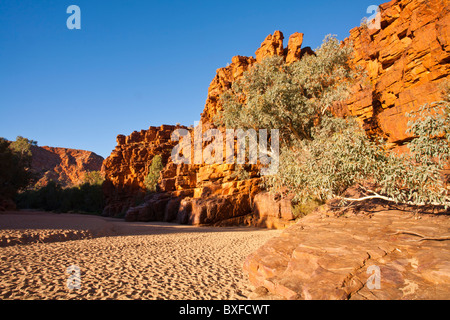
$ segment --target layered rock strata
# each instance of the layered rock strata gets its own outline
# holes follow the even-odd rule
[[[348,115],[355,116],[370,134],[386,138],[394,145],[400,145],[411,137],[406,133],[408,120],[405,114],[416,110],[424,104],[441,100],[441,85],[449,79],[450,70],[450,2],[442,0],[417,1],[403,0],[395,0],[380,5],[380,28],[356,27],[350,31],[350,36],[346,41],[351,42],[354,48],[354,55],[353,64],[363,67],[368,74],[365,84],[355,89],[353,95],[348,101],[335,111],[339,116]]]
[[[253,285],[259,289],[254,292],[266,292],[282,299],[340,300],[344,299],[367,300],[432,299],[448,299],[450,290],[450,249],[449,234],[450,220],[448,216],[437,216],[408,214],[404,211],[388,210],[376,210],[370,213],[364,212],[355,215],[335,216],[323,211],[318,211],[303,218],[296,224],[284,230],[280,236],[273,238],[248,257],[244,265],[244,269]]]

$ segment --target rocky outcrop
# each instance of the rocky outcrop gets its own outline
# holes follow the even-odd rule
[[[300,33],[296,32],[290,36],[287,48],[285,49],[286,59],[285,59],[288,64],[295,62],[301,59],[302,55],[303,55],[305,51],[304,49],[303,52],[301,47],[303,42],[303,33]]]
[[[151,127],[147,130],[137,131],[128,136],[118,135],[116,148],[104,162],[102,171],[105,175],[104,192],[106,200],[104,215],[111,216],[123,216],[128,221],[168,221],[200,225],[231,225],[236,224],[255,225],[267,227],[284,227],[294,220],[286,220],[282,217],[274,217],[258,209],[258,200],[254,201],[255,194],[261,192],[258,165],[245,165],[246,176],[239,176],[239,168],[234,164],[174,164],[170,156],[173,148],[178,142],[169,140],[174,129],[186,127],[162,126],[160,128]],[[214,126],[214,117],[221,108],[219,97],[231,87],[232,83],[241,77],[257,60],[252,57],[234,56],[229,66],[218,69],[216,75],[210,85],[204,110],[201,116],[202,132]],[[268,56],[275,52],[292,60],[304,53],[301,49],[302,34],[293,35],[287,49],[282,46],[283,34],[278,31],[263,42],[257,56]],[[162,154],[165,167],[161,173],[158,193],[147,195],[143,183],[152,159],[157,154]],[[278,43],[275,50],[270,49],[274,41]],[[210,142],[202,142],[203,148],[207,147]],[[190,128],[191,138],[194,133]]]
[[[264,41],[261,46],[255,53],[257,63],[261,63],[263,59],[273,56],[277,55],[278,56],[284,56],[285,52],[283,45],[283,41],[284,37],[282,32],[276,30],[273,35],[268,35]]]
[[[232,58],[232,63],[226,67],[218,69],[214,78],[210,84],[207,98],[204,110],[201,115],[201,119],[204,124],[213,123],[214,117],[222,108],[220,102],[220,96],[226,91],[231,88],[232,83],[238,79],[255,63],[259,63],[265,58],[277,55],[283,58],[289,64],[299,60],[305,54],[312,54],[313,52],[310,47],[302,48],[303,34],[297,32],[291,35],[286,48],[283,47],[284,36],[281,31],[276,31],[272,34],[267,36],[255,53],[256,59],[252,57],[236,56]]]
[[[103,214],[107,216],[119,216],[128,221],[162,221],[196,225],[212,225],[223,226],[240,224],[276,228],[283,227],[293,222],[292,214],[287,213],[290,209],[286,201],[282,202],[284,207],[282,216],[272,216],[269,209],[279,206],[280,200],[259,195],[261,182],[257,165],[246,165],[242,167],[235,164],[176,164],[172,161],[171,152],[178,142],[170,140],[172,132],[179,127],[171,126],[161,126],[160,128],[154,127],[126,136],[118,135],[116,148],[104,162],[102,170],[106,178],[103,188],[106,199],[106,205]],[[162,155],[164,167],[160,174],[157,192],[150,194],[146,192],[144,181],[153,157],[158,154]],[[241,175],[244,168],[246,175]],[[203,142],[205,147],[208,142]]]
[[[236,166],[227,164],[209,165],[204,164],[186,165],[175,165],[169,155],[176,142],[170,141],[170,135],[176,126],[164,126],[133,133],[127,137],[118,135],[116,148],[104,163],[105,182],[104,187],[107,204],[104,215],[125,215],[127,220],[161,220],[185,223],[221,225],[235,223],[276,227],[284,227],[292,223],[292,209],[286,204],[290,201],[270,199],[269,195],[258,195],[260,182],[257,166],[246,167],[249,176],[239,177]],[[361,66],[368,72],[368,77],[364,84],[353,88],[353,93],[347,102],[337,105],[332,111],[339,116],[355,116],[370,135],[385,137],[395,146],[399,146],[410,137],[405,134],[407,121],[404,113],[416,110],[423,104],[441,99],[439,85],[448,78],[450,65],[449,4],[441,0],[420,1],[398,0],[380,5],[381,27],[373,30],[363,27],[352,28],[349,39],[344,40],[352,43],[355,53],[352,65]],[[264,58],[276,55],[281,57],[290,64],[313,52],[309,47],[302,48],[304,34],[294,33],[290,37],[286,48],[283,44],[284,36],[280,31],[276,31],[262,42],[254,57],[234,56],[230,65],[219,69],[210,85],[206,102],[201,118],[204,130],[214,127],[215,116],[221,109],[220,96],[255,63],[260,63]],[[159,194],[146,196],[143,182],[152,158],[157,154],[162,154],[165,166],[159,182]]]
[[[356,27],[350,31],[350,37],[346,40],[353,44],[355,55],[352,63],[363,67],[368,73],[366,84],[355,89],[354,93],[347,103],[336,109],[335,113],[339,115],[350,115],[355,116],[370,134],[386,138],[395,145],[400,145],[410,137],[406,133],[408,119],[404,113],[416,110],[422,105],[442,99],[440,85],[450,76],[450,5],[448,1],[440,0],[419,1],[397,0],[380,5],[381,28]]]
[[[316,300],[345,299],[369,300],[426,299],[447,299],[450,291],[450,236],[448,232],[450,225],[449,215],[437,216],[408,214],[404,211],[388,210],[390,211],[376,210],[341,216],[330,215],[327,211],[318,211],[303,218],[296,224],[284,230],[280,236],[273,238],[246,259],[244,269],[253,285],[257,288],[256,292],[266,292],[282,299],[312,299]]]
[[[32,158],[32,169],[38,176],[38,180],[35,186],[43,186],[47,185],[49,181],[53,181],[64,187],[71,187],[80,184],[83,180],[86,172],[95,171],[100,171],[104,158],[90,151],[87,151],[74,149],[53,147],[43,146],[44,147],[35,146],[31,146]]]
[[[265,298],[260,293],[269,294],[282,299],[379,299],[383,300],[412,299],[447,299],[450,291],[450,237],[449,233],[450,219],[448,215],[412,214],[405,211],[388,210],[380,208],[341,216],[332,215],[326,206],[285,230],[280,236],[272,239],[246,259],[244,268],[256,289],[254,298]],[[380,29],[361,27],[353,28],[347,41],[352,43],[355,54],[352,64],[364,68],[369,76],[364,84],[355,88],[349,100],[335,107],[332,111],[339,116],[355,116],[370,135],[387,138],[393,147],[400,146],[410,138],[406,133],[408,119],[404,113],[418,110],[423,104],[441,100],[440,85],[450,78],[450,2],[440,0],[418,1],[394,0],[380,6]]]
[[[163,125],[160,127],[151,127],[147,130],[135,131],[128,136],[120,135],[117,136],[117,145],[108,158],[104,160],[102,169],[105,179],[103,186],[106,204],[104,214],[108,216],[113,216],[124,215],[127,209],[135,205],[139,202],[142,202],[145,194],[144,178],[149,174],[149,167],[154,156],[160,154],[163,159],[163,163],[167,163],[169,157],[173,148],[178,142],[171,141],[171,133],[175,130],[176,126]]]
[[[292,197],[287,196],[283,196],[279,193],[276,193],[263,191],[255,195],[253,203],[254,203],[253,214],[253,219],[252,225],[260,227],[264,227],[278,229],[282,229],[294,223],[296,219],[291,204]]]
[[[232,60],[231,64],[224,68],[220,68],[216,71],[216,75],[210,84],[208,91],[207,99],[203,113],[201,115],[201,119],[204,124],[210,123],[214,123],[214,117],[221,108],[220,103],[220,97],[224,92],[230,88],[233,82],[242,76],[244,72],[248,70],[256,61],[253,57],[235,56]]]

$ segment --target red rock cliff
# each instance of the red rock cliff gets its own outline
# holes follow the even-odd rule
[[[369,73],[368,86],[356,89],[354,94],[342,110],[334,110],[339,114],[356,116],[366,130],[370,133],[385,137],[395,144],[401,144],[407,137],[406,132],[408,119],[404,113],[416,110],[424,104],[440,100],[441,91],[440,84],[448,79],[450,71],[450,2],[443,0],[412,1],[408,0],[396,0],[380,5],[381,23],[381,29],[372,29],[357,27],[350,31],[350,37],[345,41],[351,41],[354,47],[355,57],[353,63],[362,66]]]
[[[242,223],[265,226],[283,226],[293,220],[292,214],[288,212],[279,215],[280,202],[265,196],[259,197],[266,207],[273,204],[275,214],[265,214],[271,210],[257,210],[261,207],[254,203],[254,197],[260,190],[260,180],[256,164],[246,166],[248,175],[240,176],[238,168],[235,164],[193,165],[175,165],[169,155],[177,142],[170,142],[170,134],[177,128],[171,125],[134,132],[129,136],[118,135],[116,148],[104,162],[103,169],[106,180],[104,188],[107,203],[104,214],[110,216],[124,216],[128,220],[160,220],[194,224],[231,224]],[[275,54],[283,57],[290,63],[300,59],[305,52],[311,52],[310,48],[301,49],[303,34],[297,33],[291,36],[287,48],[283,48],[283,34],[277,30],[273,36],[269,35],[256,52],[256,59],[252,57],[234,56],[229,66],[218,69],[216,74],[209,87],[207,100],[201,118],[204,130],[212,126],[214,117],[221,108],[219,97],[224,92],[254,64],[264,58]],[[156,154],[163,154],[165,167],[161,174],[159,186],[161,192],[153,195],[145,195],[144,179],[147,174],[151,161]],[[262,214],[253,215],[254,209]],[[208,143],[203,143],[204,148]]]
[[[174,144],[168,140],[175,126],[163,126],[118,137],[118,145],[111,155],[105,160],[103,169],[106,175],[105,192],[107,202],[106,215],[126,214],[128,220],[160,220],[194,224],[235,223],[246,223],[257,225],[283,226],[292,221],[293,216],[284,200],[270,198],[267,194],[255,197],[259,190],[259,179],[256,168],[248,168],[250,177],[240,178],[235,165],[174,165],[169,156]],[[380,6],[381,28],[375,31],[362,27],[353,28],[347,41],[352,41],[355,53],[354,64],[363,66],[368,72],[369,78],[365,87],[354,87],[354,93],[348,101],[332,111],[339,116],[355,115],[368,133],[389,138],[392,143],[399,145],[408,138],[405,134],[407,120],[404,112],[416,110],[423,104],[439,100],[440,94],[439,85],[449,77],[450,48],[449,15],[449,1],[437,0],[422,1],[396,0]],[[312,50],[308,47],[302,48],[303,33],[291,34],[286,49],[283,45],[284,36],[279,30],[265,39],[253,57],[234,56],[231,64],[218,70],[210,85],[206,102],[201,118],[204,127],[210,127],[214,117],[221,108],[219,97],[254,64],[269,56],[278,55],[284,58],[287,63],[293,63]],[[161,192],[144,198],[143,181],[154,154],[162,154],[166,165],[161,175],[160,184]]]
[[[69,187],[77,185],[83,181],[86,172],[95,171],[100,171],[102,164],[104,158],[90,151],[79,150],[66,148],[51,147],[45,146],[41,147],[35,146],[31,146],[32,156],[32,170],[38,174],[39,179],[36,184],[39,186],[44,186],[50,181],[54,181],[60,184],[64,187]]]

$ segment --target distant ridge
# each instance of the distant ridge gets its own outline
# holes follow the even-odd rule
[[[86,172],[96,171],[100,171],[104,158],[93,152],[89,151],[66,148],[43,146],[31,146],[32,158],[32,170],[38,174],[38,180],[36,186],[46,186],[50,181],[54,181],[64,187],[69,187],[77,185],[83,181]]]

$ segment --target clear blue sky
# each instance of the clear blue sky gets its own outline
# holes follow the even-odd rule
[[[326,34],[336,34],[341,41],[348,36],[351,28],[359,25],[362,18],[371,16],[365,12],[369,5],[382,3],[371,0],[333,1],[283,1],[244,1],[205,1],[69,0],[0,0],[0,136],[13,140],[19,135],[38,141],[38,145],[73,148],[93,151],[106,158],[115,147],[117,135],[164,124],[180,123],[188,126],[198,120],[205,104],[208,87],[218,68],[226,66],[234,55],[252,56],[268,34],[280,29],[285,34],[285,47],[290,34],[297,32],[304,33],[304,46],[318,47]],[[74,4],[81,8],[81,30],[70,30],[66,27],[67,7]]]

